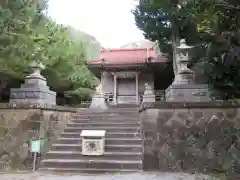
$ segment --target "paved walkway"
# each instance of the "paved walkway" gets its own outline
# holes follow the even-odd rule
[[[93,175],[60,175],[62,174],[54,175],[48,174],[34,173],[14,174],[4,174],[6,175],[1,174],[0,176],[0,180],[209,180],[213,180],[212,178],[202,177],[204,176],[200,177],[199,175],[192,175],[176,173],[167,173],[147,172],[142,172],[144,173],[124,174],[113,174]]]

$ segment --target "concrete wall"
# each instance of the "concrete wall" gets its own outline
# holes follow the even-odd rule
[[[135,94],[136,88],[136,80],[135,78],[127,79],[119,79],[118,77],[117,81],[118,85],[117,90],[118,93],[122,95],[131,94]],[[113,93],[114,91],[114,85],[113,74],[112,76],[111,72],[103,72],[101,77],[102,81],[102,86],[103,92],[108,93]],[[152,74],[140,74],[139,77],[139,92],[144,92],[145,88],[144,84],[147,82],[150,85],[154,88],[154,78]]]
[[[202,103],[181,103],[149,104],[141,111],[142,131],[144,142],[144,169],[157,169],[161,171],[173,171],[210,172],[219,171],[231,173],[240,173],[240,165],[239,161],[240,157],[240,140],[239,130],[240,124],[240,104],[228,101],[226,102],[212,101],[214,102]]]

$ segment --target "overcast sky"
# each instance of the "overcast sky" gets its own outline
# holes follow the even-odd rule
[[[141,31],[136,27],[134,17],[130,10],[134,7],[134,0],[50,0],[49,9],[49,15],[59,23],[64,24],[70,25],[77,29],[84,31],[96,37],[98,41],[102,44],[102,46],[111,48],[114,47],[118,47],[127,43],[144,39]]]

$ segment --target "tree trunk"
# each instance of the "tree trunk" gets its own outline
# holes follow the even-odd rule
[[[172,22],[172,40],[173,56],[173,66],[174,76],[176,76],[178,72],[179,69],[178,64],[179,64],[177,58],[177,48],[180,44],[179,32],[178,27],[177,27],[175,22],[174,21],[173,19]]]

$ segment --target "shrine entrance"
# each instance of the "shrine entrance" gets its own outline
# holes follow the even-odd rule
[[[163,54],[159,53],[154,46],[149,48],[110,49],[104,50],[106,49],[102,49],[100,58],[93,60],[89,61],[88,64],[89,69],[101,80],[102,90],[106,98],[106,101],[112,104],[140,104],[142,99],[143,94],[145,89],[145,82],[154,90],[161,91],[161,96],[164,96],[164,91],[167,86],[171,84],[172,76],[168,58]]]

